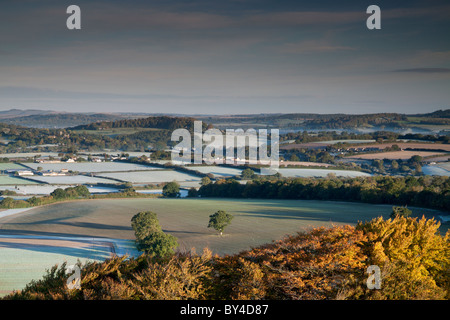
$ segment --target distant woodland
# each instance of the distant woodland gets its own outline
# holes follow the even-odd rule
[[[302,113],[280,114],[242,115],[231,115],[226,117],[216,116],[206,116],[198,117],[221,127],[229,123],[247,125],[266,125],[278,128],[301,128],[304,130],[310,130],[351,129],[369,127],[385,129],[407,128],[419,124],[450,125],[450,109],[424,114],[410,115],[394,113],[354,114],[324,114]]]
[[[417,139],[441,143],[450,143],[450,134],[401,134],[387,130],[389,126],[402,126],[408,117],[399,114],[383,113],[384,114],[352,115],[285,114],[237,116],[233,117],[210,116],[188,117],[156,116],[141,118],[113,119],[117,115],[88,114],[57,114],[33,115],[22,117],[0,119],[0,153],[6,153],[36,151],[40,152],[53,151],[68,153],[74,153],[81,150],[86,151],[100,151],[106,149],[128,152],[135,151],[162,151],[176,143],[169,140],[174,129],[184,128],[192,131],[194,120],[202,120],[203,131],[215,126],[243,125],[247,123],[276,126],[283,128],[296,128],[300,124],[305,128],[313,128],[320,131],[311,134],[304,129],[281,134],[280,141],[294,140],[298,143],[339,139],[370,139],[388,141],[393,141],[397,139]],[[449,116],[450,110],[437,112],[416,118],[416,122],[438,123],[442,124],[450,120]],[[357,128],[367,126],[383,126],[383,130],[379,129],[369,133],[339,132],[334,130],[340,128]],[[68,127],[62,127],[74,121],[86,121],[95,119],[99,120],[86,124]],[[11,123],[20,122],[25,119],[36,122],[36,127],[25,126]],[[37,126],[43,121],[49,126],[44,128]]]
[[[189,118],[161,116],[159,117],[154,117],[134,119],[127,119],[115,121],[101,121],[90,124],[68,128],[33,128],[4,124],[0,124],[0,133],[7,143],[0,145],[0,152],[25,152],[29,150],[35,149],[43,151],[47,150],[70,153],[75,153],[79,150],[96,151],[107,149],[125,151],[163,150],[171,143],[170,139],[173,130],[180,128],[185,128],[192,131],[195,118]],[[203,129],[208,128],[208,124],[203,123]],[[106,130],[112,131],[107,133]]]
[[[179,117],[160,116],[156,117],[152,117],[133,119],[128,119],[112,121],[105,121],[93,123],[86,125],[77,126],[70,129],[75,130],[102,130],[118,128],[154,128],[161,129],[174,130],[180,128],[184,128],[189,130],[193,130],[193,124],[196,119],[189,117]],[[205,124],[202,125],[206,128],[208,126]]]

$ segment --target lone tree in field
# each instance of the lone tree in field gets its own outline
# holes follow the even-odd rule
[[[131,224],[135,232],[137,249],[153,255],[162,257],[174,253],[174,250],[178,245],[176,238],[170,234],[166,234],[163,232],[158,220],[156,214],[150,211],[140,212],[132,217]]]
[[[219,231],[221,236],[223,234],[223,230],[230,224],[233,217],[232,215],[225,212],[225,211],[220,210],[218,211],[212,215],[210,215],[210,219],[209,221],[208,228],[213,228],[218,231]]]
[[[162,192],[164,197],[175,198],[179,197],[180,195],[180,187],[178,183],[174,181],[166,184],[163,188]]]
[[[161,231],[161,227],[157,218],[157,216],[154,212],[148,211],[140,212],[133,216],[131,220],[131,225],[134,231],[137,240],[146,238],[148,236],[152,233]]]

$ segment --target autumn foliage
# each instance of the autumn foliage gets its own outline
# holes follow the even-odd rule
[[[416,299],[450,299],[450,231],[443,237],[439,232],[439,223],[434,220],[399,217],[386,220],[379,218],[353,226],[346,225],[327,228],[323,227],[289,236],[281,240],[233,255],[213,256],[207,249],[200,255],[193,253],[179,253],[162,258],[143,255],[137,258],[116,257],[101,263],[90,263],[82,267],[81,290],[68,290],[65,282],[68,276],[64,270],[65,266],[53,267],[44,279],[30,283],[24,290],[8,295],[6,299],[224,299]],[[366,285],[368,265],[378,265],[381,270],[382,281],[381,289],[368,289]]]

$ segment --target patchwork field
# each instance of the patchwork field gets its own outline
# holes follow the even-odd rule
[[[336,176],[351,177],[366,176],[370,176],[370,174],[358,171],[344,170],[322,169],[312,169],[290,168],[281,168],[277,171],[284,177],[325,177],[331,173],[335,174]]]
[[[441,150],[446,152],[450,152],[450,144],[430,143],[405,142],[394,142],[390,143],[372,144],[364,145],[360,145],[357,147],[364,147],[364,146],[377,148],[382,149],[396,145],[402,149],[405,150]]]
[[[6,175],[0,175],[0,185],[29,185],[36,184],[38,183],[24,178],[22,178]]]
[[[10,162],[5,162],[7,163],[0,163],[0,171],[8,170],[19,169],[19,170],[22,169],[24,170],[27,169],[27,168],[19,164]]]
[[[449,176],[450,176],[450,162],[445,162],[447,163],[440,163],[435,165],[431,165],[423,166],[422,168],[422,172],[427,175]]]
[[[297,150],[306,149],[326,149],[329,144],[317,142],[310,142],[308,143],[303,143],[295,144],[297,143],[282,145],[280,147],[281,150],[289,150],[293,149]]]
[[[48,195],[56,189],[62,187],[61,185],[39,184],[34,184],[32,185],[1,185],[0,190],[8,190],[16,192],[19,195]],[[118,190],[117,188],[102,186],[96,186],[87,186],[90,193],[106,193],[117,192]],[[64,185],[63,188],[71,187],[75,187],[77,185]]]
[[[392,152],[385,152],[366,154],[360,154],[344,157],[350,159],[360,159],[373,160],[377,159],[404,160],[409,160],[412,156],[417,155],[423,157],[439,156],[443,156],[445,153],[430,151],[394,151]]]
[[[86,173],[94,172],[112,172],[121,171],[154,170],[160,168],[137,164],[120,162],[102,162],[98,163],[94,162],[67,163],[26,163],[25,165],[35,170],[40,167],[45,171],[49,170],[54,171],[60,171],[64,169]]]
[[[144,171],[122,172],[110,172],[98,174],[98,177],[105,178],[117,179],[123,181],[127,181],[133,183],[158,183],[176,181],[180,182],[187,181],[198,182],[202,179],[197,176],[172,170],[148,170]]]
[[[40,278],[45,270],[56,264],[66,261],[70,264],[78,259],[82,261],[108,258],[111,251],[111,241],[123,253],[138,254],[133,246],[134,234],[130,224],[131,217],[138,212],[150,210],[156,213],[164,231],[177,237],[180,250],[187,251],[193,249],[198,252],[207,247],[218,255],[231,254],[282,238],[286,235],[315,227],[351,224],[381,216],[387,217],[391,211],[391,205],[374,205],[355,203],[291,200],[245,200],[223,199],[150,199],[118,199],[77,201],[61,203],[20,211],[15,214],[0,216],[0,295],[24,285],[34,278]],[[218,210],[224,210],[234,215],[233,221],[222,236],[207,227],[209,216]],[[432,210],[412,208],[414,215],[436,216],[442,213]]]
[[[334,164],[322,163],[318,162],[314,162],[296,161],[283,161],[279,163],[280,167],[287,166],[291,166],[289,165],[296,166],[305,166],[324,167],[331,167],[335,166]]]
[[[6,153],[0,154],[0,158],[32,158],[36,156],[45,157],[53,157],[57,158],[58,157],[58,153],[56,152],[31,152],[27,153]]]
[[[227,167],[215,166],[187,166],[186,168],[201,172],[202,173],[206,173],[206,174],[210,173],[217,177],[232,177],[241,174],[243,170],[238,168]]]
[[[42,183],[56,185],[89,184],[93,184],[102,183],[113,184],[118,182],[113,180],[103,178],[87,176],[83,175],[77,175],[69,176],[71,175],[63,176],[43,176],[35,175],[28,178],[30,182],[33,180]],[[14,182],[4,183],[5,184],[11,184]]]

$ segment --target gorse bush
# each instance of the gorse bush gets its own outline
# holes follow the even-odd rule
[[[233,255],[213,256],[207,249],[200,255],[192,253],[178,253],[161,257],[144,254],[137,258],[115,257],[100,263],[87,263],[82,268],[81,289],[69,290],[65,284],[67,277],[62,267],[54,266],[42,280],[34,281],[23,290],[9,295],[5,299],[201,299],[358,299],[450,299],[450,231],[443,237],[438,231],[439,223],[434,220],[420,219],[399,216],[386,220],[379,218],[353,226],[347,225],[328,228],[322,227],[295,234],[275,242]],[[368,277],[367,270],[369,265],[378,265],[381,271],[381,288],[369,290],[366,283]]]
[[[423,218],[419,220],[398,216],[393,219],[384,220],[380,218],[375,219],[368,223],[361,223],[357,226],[357,230],[362,230],[367,239],[362,246],[366,256],[370,259],[369,263],[379,265],[385,273],[382,290],[373,292],[373,298],[400,299],[431,299],[450,298],[450,231],[443,237],[438,233],[439,224],[434,221]]]

